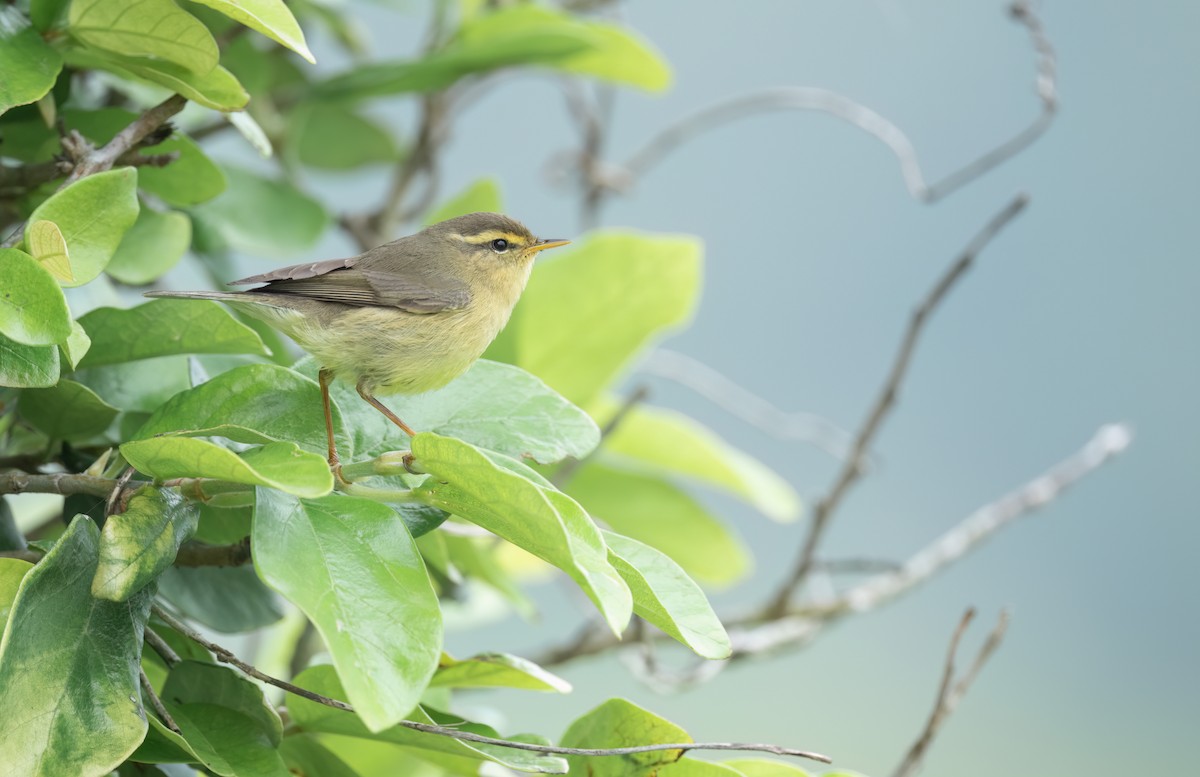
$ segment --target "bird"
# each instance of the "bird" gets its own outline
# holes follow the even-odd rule
[[[378,399],[377,395],[418,394],[442,387],[471,367],[505,326],[529,278],[537,253],[570,243],[565,239],[538,239],[522,223],[499,213],[477,212],[445,220],[352,257],[294,265],[233,281],[229,285],[262,284],[244,291],[149,291],[144,296],[215,300],[261,320],[289,336],[318,362],[330,467],[339,482],[343,482],[331,416],[329,386],[336,379],[353,383],[359,396],[411,437],[417,433]]]

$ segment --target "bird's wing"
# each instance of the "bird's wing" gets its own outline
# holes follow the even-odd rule
[[[408,258],[400,240],[355,257],[292,266],[235,281],[234,284],[265,283],[255,293],[274,293],[294,295],[347,305],[393,307],[417,314],[428,314],[465,307],[472,298],[466,283],[444,277],[444,273],[429,273],[427,258],[419,255]],[[384,266],[378,260],[384,256],[388,260]]]

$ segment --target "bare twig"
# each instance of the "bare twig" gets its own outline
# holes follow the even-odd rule
[[[971,608],[966,611],[952,636],[934,707],[923,729],[899,765],[893,773],[893,777],[911,777],[918,769],[932,741],[948,717],[952,714],[983,666],[1001,642],[1008,625],[1008,614],[1002,611],[995,626],[989,635],[968,672],[955,682],[955,659],[961,639],[976,612]]]
[[[413,147],[402,163],[397,167],[387,196],[379,211],[368,222],[372,228],[372,237],[368,245],[362,245],[362,235],[351,233],[364,250],[389,239],[403,218],[406,208],[406,202],[411,185],[420,174],[431,177],[436,175],[437,158],[436,151],[441,142],[443,133],[443,121],[447,98],[443,95],[434,94],[425,96],[421,102],[419,125]]]
[[[145,112],[114,136],[110,141],[100,148],[96,149],[75,131],[63,136],[64,149],[74,161],[71,171],[60,190],[86,176],[109,170],[149,136],[160,128],[173,116],[181,111],[186,104],[186,98],[175,94]],[[3,248],[17,245],[22,239],[24,228],[22,223],[3,243]]]
[[[172,667],[179,663],[182,659],[159,634],[147,626],[144,630],[144,640],[160,657],[168,667]]]
[[[0,473],[0,494],[39,493],[47,493],[63,495],[82,494],[108,498],[116,482],[115,480],[71,473],[35,474],[20,472]]]
[[[799,556],[790,573],[766,607],[767,615],[780,615],[787,611],[793,595],[811,571],[817,547],[833,515],[846,493],[861,478],[868,450],[881,426],[895,403],[911,362],[916,346],[929,318],[956,283],[970,268],[980,251],[1025,208],[1029,198],[1021,193],[989,221],[940,277],[914,312],[888,375],[864,422],[856,435],[850,451],[828,492],[816,505]]]
[[[209,545],[197,542],[189,542],[180,546],[174,564],[183,567],[235,567],[249,563],[252,557],[249,537],[245,537],[240,542],[224,545]]]
[[[653,137],[622,166],[605,172],[595,183],[608,190],[630,186],[656,164],[687,141],[720,126],[758,114],[789,110],[818,111],[845,121],[871,135],[889,147],[898,160],[907,189],[915,199],[929,203],[936,202],[1021,152],[1045,132],[1052,122],[1057,109],[1056,62],[1053,49],[1045,35],[1043,27],[1026,0],[1018,0],[1009,7],[1010,16],[1026,28],[1037,56],[1036,92],[1041,104],[1041,112],[1029,125],[1008,140],[936,182],[927,184],[913,143],[897,126],[876,112],[847,97],[827,89],[807,87],[781,87],[740,95],[685,117]],[[582,170],[585,174],[595,165],[590,163]]]
[[[779,409],[763,397],[757,395],[708,365],[690,356],[666,348],[657,348],[638,367],[639,371],[674,381],[694,391],[744,422],[782,440],[797,441],[812,444],[838,459],[845,458],[850,448],[851,434],[824,417],[806,412],[790,412]]]
[[[732,656],[728,662],[703,662],[705,676],[736,661],[788,648],[800,648],[810,644],[826,626],[851,614],[873,611],[887,604],[956,563],[1002,529],[1058,498],[1061,494],[1126,449],[1132,441],[1132,431],[1126,425],[1112,424],[1101,427],[1081,449],[1005,496],[974,511],[947,532],[926,545],[896,569],[877,574],[853,586],[829,600],[800,607],[792,606],[786,614],[769,616],[760,610],[732,618],[724,618],[732,645]],[[548,667],[623,646],[613,635],[589,628],[563,645],[534,658],[537,664]]]
[[[696,743],[658,744],[602,749],[559,747],[520,742],[483,736],[458,729],[403,720],[398,725],[414,730],[464,741],[548,754],[592,756],[615,756],[657,751],[728,750],[766,752],[779,755],[799,757],[830,763],[831,759],[821,754],[768,744],[724,743]],[[345,702],[327,697],[266,674],[236,657],[231,651],[209,640],[155,604],[153,613],[176,630],[210,650],[222,662],[230,664],[252,677],[314,702],[347,712],[354,712],[353,707]]]
[[[159,718],[169,729],[177,734],[183,734],[174,720],[165,708],[160,698],[153,688],[144,670],[139,666],[139,680],[143,691]]]

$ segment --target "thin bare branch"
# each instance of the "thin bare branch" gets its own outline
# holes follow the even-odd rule
[[[144,630],[144,640],[160,657],[168,667],[172,667],[179,663],[182,659],[159,634],[148,626]]]
[[[139,681],[143,691],[159,718],[169,729],[177,734],[182,734],[182,733],[175,721],[165,708],[160,698],[151,684],[144,670],[139,667]]]
[[[21,472],[0,472],[0,494],[39,493],[47,493],[63,495],[83,494],[107,498],[116,483],[114,479],[101,478],[80,474],[68,473],[36,474]]]
[[[224,545],[209,545],[197,542],[188,542],[180,546],[174,564],[183,567],[232,567],[245,565],[250,562],[252,557],[249,537],[245,537],[240,542]]]
[[[812,413],[784,411],[710,366],[690,356],[666,348],[657,348],[636,368],[640,371],[670,380],[690,389],[746,423],[782,440],[803,442],[814,445],[839,460],[847,456],[852,440],[851,434],[824,417]]]
[[[984,665],[999,645],[1006,631],[1009,619],[1006,612],[1001,611],[996,625],[989,635],[968,672],[955,682],[955,661],[961,639],[976,612],[971,608],[966,611],[952,636],[934,707],[924,727],[894,772],[892,777],[911,777],[919,768],[933,740],[942,726],[955,709]]]
[[[766,752],[778,755],[798,757],[829,763],[832,759],[822,754],[769,744],[725,743],[698,743],[656,744],[615,748],[574,748],[539,745],[483,736],[457,729],[404,720],[398,724],[409,729],[460,740],[508,748],[550,754],[592,756],[615,756],[657,751],[728,750]],[[321,695],[264,673],[238,658],[229,650],[209,640],[160,607],[156,604],[153,608],[154,614],[176,630],[210,650],[219,661],[233,665],[251,677],[312,701],[347,712],[354,712],[353,707],[345,702]]]
[[[1036,91],[1042,110],[1030,124],[1006,141],[938,181],[927,183],[913,143],[895,124],[864,105],[830,90],[811,87],[781,87],[740,95],[685,117],[653,137],[620,168],[608,171],[605,177],[611,187],[627,187],[672,152],[689,140],[723,125],[763,113],[798,110],[821,112],[847,122],[884,143],[898,159],[902,175],[910,195],[923,202],[936,202],[1021,152],[1045,132],[1052,122],[1057,109],[1056,62],[1054,51],[1044,33],[1044,28],[1026,0],[1018,0],[1009,7],[1010,16],[1025,27],[1037,55]]]
[[[917,344],[930,317],[953,287],[971,267],[979,253],[1001,230],[1022,212],[1028,202],[1028,196],[1020,194],[990,220],[939,278],[913,313],[887,378],[855,437],[850,451],[827,494],[821,498],[814,509],[799,556],[789,575],[770,601],[765,610],[768,615],[780,615],[787,611],[793,595],[811,571],[817,548],[837,508],[846,494],[862,476],[868,451],[884,421],[897,400],[900,388],[906,376]]]

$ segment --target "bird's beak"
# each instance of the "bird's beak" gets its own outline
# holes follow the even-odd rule
[[[571,241],[563,239],[543,239],[545,240],[540,240],[528,249],[529,252],[534,253],[548,249],[566,245]]]

